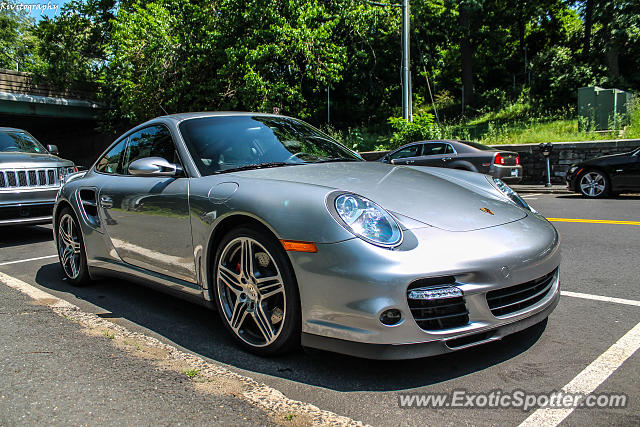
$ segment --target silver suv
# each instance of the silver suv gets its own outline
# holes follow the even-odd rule
[[[50,145],[45,149],[34,137],[24,130],[12,128],[0,127],[0,226],[23,224],[42,224],[51,222],[53,207],[58,190],[67,175],[78,170],[73,162],[57,157],[58,151],[56,145]]]

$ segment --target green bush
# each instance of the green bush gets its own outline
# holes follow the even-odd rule
[[[635,96],[629,111],[629,123],[625,131],[624,136],[626,138],[640,138],[640,100]]]
[[[404,144],[415,141],[434,139],[441,137],[440,129],[434,121],[434,115],[430,113],[414,114],[413,123],[399,117],[390,117],[388,121],[395,131],[392,136],[390,142],[390,149],[396,148]]]

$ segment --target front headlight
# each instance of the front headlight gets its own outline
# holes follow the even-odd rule
[[[78,171],[78,169],[75,165],[70,167],[62,167],[58,168],[58,172],[60,181],[64,181],[65,177],[69,175],[74,173]]]
[[[378,205],[365,197],[356,194],[346,193],[336,197],[333,204],[337,215],[337,219],[345,228],[358,237],[370,243],[381,246],[388,247],[392,247],[398,245],[402,239],[402,233],[400,228],[396,221],[388,212]]]
[[[515,204],[520,207],[535,213],[537,213],[537,211],[528,205],[526,201],[520,197],[517,193],[506,184],[501,179],[493,177],[491,180],[491,182],[495,188],[499,190],[503,195]]]

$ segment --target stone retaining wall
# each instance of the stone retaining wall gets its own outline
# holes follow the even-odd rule
[[[633,140],[616,140],[569,142],[554,143],[551,155],[551,168],[552,176],[550,181],[554,184],[564,184],[564,178],[571,164],[578,163],[585,160],[604,155],[621,153],[630,151],[640,145],[640,139]],[[539,144],[520,144],[516,145],[498,145],[493,147],[498,149],[518,152],[524,172],[521,184],[542,184],[546,182],[546,161],[538,148]],[[377,160],[387,153],[385,150],[376,152],[367,152],[359,153],[367,160]]]

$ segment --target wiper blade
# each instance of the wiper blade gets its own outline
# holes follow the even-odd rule
[[[247,170],[267,168],[286,166],[296,165],[301,163],[274,162],[265,162],[267,163],[262,163],[246,165],[234,168],[217,171],[214,173],[217,174]]]
[[[321,163],[340,162],[349,162],[362,161],[357,159],[351,158],[333,158],[329,159],[321,160],[313,162],[314,163]]]

